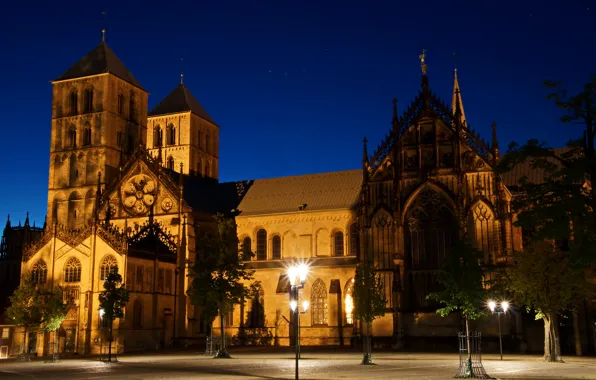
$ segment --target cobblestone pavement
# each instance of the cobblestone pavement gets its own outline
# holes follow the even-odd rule
[[[295,367],[294,355],[287,350],[261,352],[261,350],[231,350],[232,359],[217,359],[194,352],[149,353],[134,355],[120,355],[117,363],[105,363],[92,358],[64,359],[57,363],[47,363],[42,360],[26,362],[12,360],[0,362],[0,379],[149,379],[153,380],[164,379],[171,380],[194,379],[293,379]],[[300,363],[300,379],[448,379],[454,377],[458,364],[458,355],[438,354],[389,352],[373,353],[374,366],[360,366],[361,353],[330,352],[305,352]],[[544,363],[539,356],[506,355],[502,362],[497,355],[485,355],[483,361],[486,372],[494,378],[505,379],[511,378],[528,379],[596,379],[596,358],[578,357],[565,357],[565,363]]]

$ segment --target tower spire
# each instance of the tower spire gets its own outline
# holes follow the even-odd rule
[[[30,222],[29,221],[29,213],[27,210],[26,215],[26,217],[24,225],[25,227],[29,227]]]
[[[105,42],[106,28],[105,26],[107,18],[107,11],[103,10],[105,11],[102,11],[103,21],[104,27],[102,29],[102,42],[106,43]]]
[[[458,107],[460,112],[459,118],[459,122],[463,125],[465,124],[466,120],[460,88],[457,75],[457,68],[454,68],[454,81],[452,99],[452,112],[455,117]]]
[[[492,126],[492,142],[491,146],[493,155],[493,159],[494,163],[492,164],[496,164],[499,160],[499,146],[497,136],[497,125],[495,121],[493,121]]]
[[[180,80],[180,84],[183,85],[184,73],[184,59],[182,56],[181,61],[181,69]]]

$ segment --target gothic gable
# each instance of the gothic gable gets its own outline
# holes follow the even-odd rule
[[[177,246],[173,237],[164,227],[160,222],[151,218],[141,226],[136,225],[135,230],[130,233],[128,240],[128,256],[146,259],[153,259],[157,258],[159,261],[176,263]]]

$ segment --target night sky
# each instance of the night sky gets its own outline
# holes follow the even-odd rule
[[[430,87],[450,105],[454,62],[456,64],[468,123],[489,140],[491,122],[496,120],[502,151],[512,141],[523,142],[534,136],[554,146],[563,146],[568,139],[580,134],[580,128],[562,125],[557,119],[561,112],[546,98],[545,80],[562,80],[570,91],[578,91],[596,69],[596,0],[436,1],[313,1],[257,0],[180,1],[112,2],[11,2],[3,6],[0,27],[0,85],[3,140],[0,152],[0,227],[10,212],[13,225],[24,219],[27,209],[40,226],[46,213],[51,117],[51,82],[100,42],[102,26],[107,28],[106,41],[148,92],[151,109],[178,84],[183,56],[185,83],[220,127],[220,180],[225,181],[291,175],[360,168],[363,136],[368,137],[370,154],[390,128],[393,98],[397,97],[400,114],[420,90],[420,51],[426,48]]]

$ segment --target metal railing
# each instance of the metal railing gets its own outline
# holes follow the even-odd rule
[[[206,348],[205,355],[214,355],[217,351],[221,345],[219,337],[208,336],[207,338],[206,336]]]
[[[486,372],[482,363],[481,338],[481,332],[474,332],[470,333],[469,341],[465,333],[461,332],[458,333],[459,349],[459,365],[457,373],[453,378],[476,378],[487,379],[491,378]],[[470,352],[468,352],[468,341],[470,345]]]

